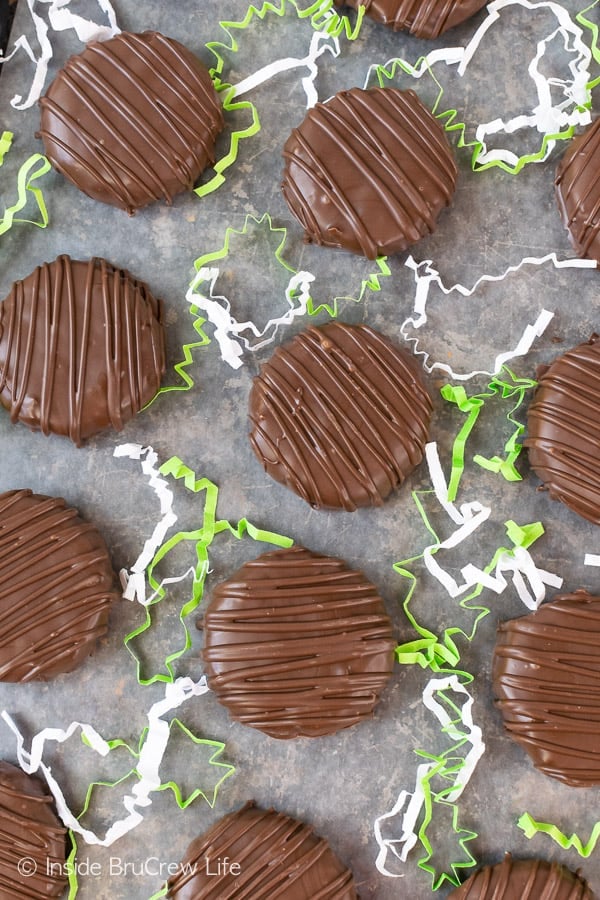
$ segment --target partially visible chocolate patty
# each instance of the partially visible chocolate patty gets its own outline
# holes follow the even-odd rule
[[[0,761],[0,900],[16,900],[23,897],[32,900],[43,900],[62,897],[67,887],[66,866],[66,832],[53,809],[53,799],[38,778],[28,775],[8,762]]]
[[[114,588],[114,575],[105,542],[94,526],[82,520],[75,509],[67,507],[64,500],[35,494],[27,489],[0,493],[0,680],[14,682],[50,679],[59,674],[73,670],[92,652],[98,639],[106,633],[110,606],[118,595]]]
[[[312,828],[291,817],[273,810],[262,810],[250,803],[238,810],[225,816],[204,834],[191,843],[179,867],[180,872],[168,880],[167,897],[176,900],[222,900],[226,897],[255,900],[358,900],[353,876],[333,852],[325,839],[316,835]]]
[[[286,141],[283,152],[285,163],[282,191],[291,211],[305,229],[305,238],[308,242],[348,250],[372,259],[379,255],[400,252],[434,230],[441,210],[450,203],[455,189],[457,168],[443,128],[412,90],[402,91],[391,88],[354,89],[337,93],[327,103],[317,103]]]
[[[524,748],[539,771],[572,786],[600,785],[600,657],[597,650],[600,640],[600,599],[582,590],[572,594],[560,595],[531,614],[503,623],[499,628],[493,667],[493,688],[507,731]]]
[[[600,119],[596,119],[584,132],[571,140],[558,166],[555,180],[557,201],[563,224],[568,231],[573,245],[578,256],[593,259],[600,265],[600,181],[598,174],[600,163]]]
[[[449,895],[448,900],[594,900],[594,895],[587,883],[582,877],[559,863],[534,859],[514,860],[508,853],[503,862],[492,866],[487,866],[478,870],[459,888]]]
[[[310,327],[276,350],[254,381],[250,396],[249,412],[251,424],[250,441],[256,455],[269,475],[294,491],[314,507],[339,508],[352,511],[359,507],[382,504],[385,499],[422,460],[433,405],[423,382],[419,365],[408,351],[398,348],[384,336],[367,326],[355,326],[334,322],[318,328]]]
[[[600,338],[593,334],[590,340],[570,350],[554,361],[538,379],[538,386],[528,412],[528,436],[524,443],[528,450],[530,464],[541,480],[552,498],[559,500],[579,515],[600,525]]]
[[[448,30],[468,19],[485,6],[486,0],[336,0],[337,6],[347,6],[357,9],[364,7],[366,15],[375,21],[383,24],[397,31],[402,30],[407,31],[419,38],[430,39],[436,38]]]
[[[381,599],[362,572],[350,570],[343,561],[296,548],[267,553],[241,567],[232,577],[215,588],[204,618],[205,645],[203,655],[210,687],[234,719],[277,738],[316,737],[349,727],[370,715],[392,672],[395,646],[390,622]]]
[[[215,140],[224,123],[221,105],[207,69],[185,46],[156,32],[145,32],[141,34],[122,33],[104,42],[91,42],[81,53],[71,57],[57,75],[41,100],[41,121],[39,135],[44,143],[45,153],[54,167],[91,198],[119,207],[130,213],[161,197],[170,202],[175,194],[191,188],[200,174],[215,158]]]
[[[26,278],[14,284],[9,295],[0,304],[0,402],[10,413],[12,422],[19,420],[34,430],[68,436],[77,444],[108,427],[119,430],[157,394],[165,367],[165,338],[161,303],[153,297],[146,284],[99,258],[76,262],[63,254],[52,262],[38,267]]]

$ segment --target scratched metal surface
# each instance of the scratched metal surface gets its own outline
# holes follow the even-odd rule
[[[247,445],[246,403],[251,380],[271,348],[247,356],[237,372],[222,363],[216,341],[195,355],[192,391],[165,395],[118,434],[104,433],[79,450],[59,438],[44,439],[0,415],[0,490],[22,487],[63,496],[97,524],[106,537],[117,569],[133,563],[158,517],[157,505],[136,463],[113,458],[114,447],[126,441],[154,446],[161,460],[175,454],[220,486],[219,514],[234,521],[244,516],[262,527],[286,534],[316,551],[340,556],[364,570],[384,596],[400,642],[413,636],[401,608],[408,584],[391,570],[394,561],[418,554],[429,540],[410,493],[430,486],[424,465],[381,509],[347,513],[316,512],[265,476]],[[413,788],[419,748],[438,753],[448,745],[420,699],[429,674],[417,668],[397,668],[372,720],[330,738],[281,743],[231,722],[211,695],[180,709],[180,717],[195,733],[227,742],[225,756],[238,770],[224,785],[213,810],[200,799],[180,812],[168,792],[156,794],[142,824],[110,849],[79,846],[82,871],[81,898],[143,899],[159,888],[166,865],[178,861],[191,838],[250,797],[311,822],[353,870],[361,898],[428,898],[430,877],[418,868],[416,850],[394,880],[377,873],[373,819],[391,808],[400,790]],[[170,208],[157,204],[132,217],[89,200],[54,172],[42,180],[51,220],[46,231],[22,223],[0,238],[0,296],[41,262],[65,251],[77,259],[100,254],[146,280],[168,307],[169,360],[179,360],[182,344],[195,339],[184,298],[196,257],[221,247],[226,224],[241,230],[246,214],[270,213],[275,226],[288,228],[286,255],[293,265],[316,273],[319,300],[355,291],[368,266],[343,254],[306,248],[280,194],[280,149],[289,131],[304,115],[298,70],[291,70],[252,93],[263,123],[261,134],[245,143],[223,187],[201,200],[192,194],[178,197]],[[522,751],[505,736],[492,696],[489,677],[496,622],[525,612],[513,591],[496,596],[484,591],[481,600],[491,609],[471,645],[461,642],[462,667],[473,674],[474,716],[483,729],[487,750],[460,802],[460,823],[479,835],[469,846],[479,862],[497,862],[505,851],[557,859],[577,868],[581,860],[538,838],[528,843],[514,823],[523,810],[588,836],[597,814],[597,790],[572,790],[535,773]],[[498,274],[528,255],[570,257],[571,249],[554,204],[553,177],[561,146],[545,164],[527,167],[516,179],[497,169],[474,174],[466,151],[455,151],[460,173],[456,198],[434,234],[411,249],[416,261],[430,259],[445,283],[472,285],[482,273]],[[463,370],[486,367],[497,354],[515,344],[525,326],[546,306],[556,317],[528,355],[512,364],[518,375],[533,377],[537,366],[584,339],[598,326],[597,272],[536,268],[458,303],[437,295],[424,341],[431,355]],[[0,686],[0,705],[13,715],[28,737],[46,725],[66,726],[73,719],[92,723],[102,735],[137,741],[150,705],[165,693],[160,685],[140,688],[122,638],[140,621],[140,611],[124,600],[114,608],[109,635],[80,671],[46,684]],[[583,567],[583,552],[597,550],[597,530],[537,491],[538,481],[522,460],[523,481],[512,485],[468,463],[458,500],[477,499],[493,508],[489,524],[447,562],[455,574],[468,561],[484,565],[504,539],[504,521],[544,522],[546,533],[533,550],[538,564],[563,576],[566,588],[600,589],[599,570]],[[537,30],[542,13],[519,8],[483,48],[459,93],[468,122],[519,112],[526,94],[521,47]],[[356,43],[343,42],[340,58],[324,55],[316,86],[322,100],[340,88],[363,84],[368,64],[399,56],[412,61],[428,49],[464,43],[484,17],[484,13],[435,42],[422,42],[366,22]],[[189,45],[208,66],[214,59],[204,44],[225,37],[218,20],[239,17],[246,10],[241,0],[167,3],[114,0],[119,24],[129,30],[159,29]],[[223,265],[219,290],[230,298],[237,317],[266,321],[281,304],[281,289],[287,278],[273,261],[278,238],[263,234],[239,243]],[[6,66],[0,84],[0,125],[16,135],[0,176],[1,199],[6,203],[20,162],[42,146],[36,138],[37,108],[19,112],[9,105],[14,93],[24,94],[31,65],[23,54]],[[340,316],[347,321],[365,321],[401,341],[400,325],[412,310],[415,280],[403,254],[390,261],[392,275],[360,303],[340,303]],[[275,55],[305,56],[309,38],[306,23],[272,15],[239,36],[239,51],[232,61],[236,81]],[[114,778],[128,769],[119,753],[100,764],[87,752],[71,745],[49,760],[76,809],[89,782],[99,777]],[[417,563],[418,586],[412,609],[420,622],[435,631],[472,622]],[[214,777],[189,742],[178,741],[165,761],[164,775],[177,778],[188,791]],[[445,466],[462,417],[438,396],[443,377],[429,377],[435,408],[432,432]],[[491,403],[473,437],[469,453],[499,453],[507,436],[506,410]],[[157,664],[179,638],[176,597],[142,646],[146,659]],[[216,544],[207,588],[266,547],[223,540]],[[118,797],[106,790],[98,796],[87,822],[101,829],[119,815]],[[198,527],[202,511],[201,501],[177,487],[181,528]],[[48,77],[79,46],[70,32],[52,36],[55,52]],[[193,629],[193,649],[177,664],[177,674],[200,675],[201,633]],[[452,832],[444,818],[434,831],[439,854],[455,860]],[[596,854],[580,864],[593,886],[600,891],[600,863]],[[444,537],[451,525],[434,501],[426,503],[434,525]],[[14,761],[16,747],[5,726],[0,727],[0,755]],[[30,29],[27,5],[21,2],[12,35]],[[425,78],[415,88],[431,101],[433,87]],[[485,378],[469,385],[469,393],[485,386]],[[303,326],[299,319],[277,341]]]

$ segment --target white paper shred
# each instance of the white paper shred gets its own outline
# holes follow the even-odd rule
[[[161,518],[154,528],[151,536],[146,540],[142,551],[129,571],[124,569],[119,573],[125,599],[134,600],[145,606],[152,602],[157,593],[147,598],[145,572],[156,552],[162,544],[168,531],[178,520],[173,508],[174,495],[165,479],[161,477],[157,466],[158,456],[152,447],[143,447],[137,444],[124,444],[115,447],[114,456],[120,458],[124,457],[141,462],[142,471],[148,478],[148,483],[159,500]],[[172,580],[179,581],[186,577],[187,573]]]
[[[589,124],[592,115],[585,106],[591,100],[587,84],[591,79],[589,69],[592,58],[591,51],[584,41],[582,29],[573,21],[565,8],[558,3],[546,1],[534,2],[527,0],[495,0],[487,5],[487,16],[465,47],[453,47],[434,50],[413,65],[407,61],[391,58],[383,66],[389,71],[396,61],[410,77],[419,78],[433,69],[436,64],[456,66],[458,75],[463,76],[485,36],[500,20],[502,11],[513,6],[521,6],[535,14],[538,10],[547,9],[555,16],[556,25],[550,33],[537,39],[535,54],[528,63],[527,72],[533,83],[537,99],[532,109],[506,120],[500,117],[477,126],[474,138],[482,145],[475,159],[478,165],[495,162],[502,162],[515,167],[519,161],[519,156],[506,148],[487,149],[486,139],[498,133],[509,135],[526,128],[534,129],[541,135],[549,136],[573,126]],[[544,58],[548,48],[557,38],[561,38],[565,52],[573,56],[568,65],[571,75],[571,79],[562,79],[551,73]],[[546,160],[557,142],[549,139],[542,161]],[[377,67],[373,64],[368,71],[365,87],[369,84]],[[553,96],[562,98],[553,103]],[[549,74],[542,73],[545,66]]]
[[[315,276],[303,270],[292,275],[285,290],[286,312],[279,316],[270,319],[261,330],[252,321],[238,322],[232,314],[230,301],[224,296],[213,293],[220,271],[218,267],[202,267],[198,271],[186,294],[186,301],[192,306],[200,309],[215,328],[214,336],[219,345],[222,359],[235,370],[243,365],[243,349],[255,351],[273,341],[280,327],[290,324],[295,317],[306,314],[308,301],[310,297],[310,286]],[[204,284],[208,284],[208,292],[200,287]],[[252,337],[247,337],[245,333],[249,333]]]
[[[265,82],[270,80],[280,73],[294,69],[308,69],[308,74],[300,80],[306,96],[306,105],[309,109],[318,102],[318,95],[314,83],[318,74],[317,59],[327,51],[336,59],[340,53],[340,46],[338,38],[332,35],[319,31],[312,34],[309,51],[306,57],[300,58],[293,58],[289,57],[278,59],[263,67],[244,79],[232,88],[232,96],[238,97],[254,89]]]
[[[432,484],[437,500],[457,527],[446,540],[427,546],[423,554],[424,564],[431,575],[439,581],[450,596],[455,598],[480,585],[489,588],[499,595],[510,585],[503,573],[510,573],[510,580],[519,598],[528,609],[536,609],[545,597],[547,587],[560,588],[563,582],[562,578],[537,566],[528,550],[518,547],[501,555],[493,573],[489,573],[470,563],[461,568],[462,583],[458,583],[441,565],[439,551],[455,548],[474,533],[490,517],[491,509],[476,501],[461,504],[459,508],[448,500],[448,489],[441,465],[436,442],[429,442],[425,449],[426,459]]]
[[[410,327],[417,331],[427,323],[427,313],[426,308],[431,287],[435,285],[444,295],[448,296],[455,292],[465,297],[471,297],[483,283],[499,282],[526,266],[539,266],[551,263],[556,269],[569,268],[595,269],[597,264],[594,260],[574,258],[559,260],[554,252],[541,257],[525,257],[518,264],[508,267],[499,275],[483,274],[470,289],[458,283],[447,288],[443,283],[439,273],[434,267],[431,260],[426,260],[419,263],[410,255],[404,264],[414,272],[415,290],[413,314],[402,323],[400,330],[405,340],[413,345],[413,354],[423,357],[423,365],[428,374],[437,369],[443,371],[452,379],[458,381],[465,381],[480,375],[492,376],[498,373],[504,364],[514,358],[525,355],[530,349],[535,339],[542,335],[555,314],[543,308],[534,323],[527,325],[517,345],[511,350],[498,354],[489,370],[476,370],[466,373],[456,373],[447,363],[437,362],[430,362],[430,354],[419,347],[419,337],[411,337],[407,332]]]
[[[441,678],[432,678],[425,687],[422,697],[424,705],[434,714],[451,741],[456,742],[464,739],[470,746],[462,765],[456,774],[452,788],[446,798],[449,803],[456,803],[469,781],[485,749],[481,728],[474,724],[472,715],[473,697],[461,682],[456,674]],[[417,826],[425,800],[423,781],[436,762],[421,763],[417,768],[414,788],[412,792],[405,790],[401,791],[392,809],[375,819],[374,831],[379,850],[376,861],[376,867],[381,874],[391,877],[403,877],[403,873],[389,870],[388,855],[404,863],[418,840]],[[456,723],[456,710],[452,708],[452,716],[436,696],[440,692],[441,701],[446,699],[444,693],[450,690],[467,698],[460,709],[461,730]],[[396,838],[384,838],[382,825],[400,817],[400,836]]]
[[[0,63],[4,63],[11,59],[21,49],[25,51],[35,67],[34,76],[27,96],[24,101],[21,94],[16,94],[10,102],[13,107],[20,110],[28,109],[37,102],[43,91],[48,71],[48,64],[53,55],[52,43],[49,37],[49,26],[39,11],[45,6],[50,27],[55,32],[73,29],[79,40],[85,43],[94,40],[105,40],[121,32],[116,22],[116,15],[110,0],[97,0],[100,9],[108,19],[108,25],[99,24],[74,13],[68,8],[71,0],[26,0],[34,27],[40,52],[35,53],[26,35],[19,36],[14,43],[13,51],[5,57],[0,57]]]
[[[114,822],[102,838],[82,825],[67,805],[62,789],[52,774],[50,767],[43,761],[45,746],[48,742],[65,743],[79,728],[93,751],[104,757],[110,752],[109,745],[90,724],[72,722],[67,729],[45,728],[33,737],[30,751],[26,750],[24,737],[8,713],[4,710],[0,716],[15,735],[17,743],[17,757],[20,767],[28,774],[39,773],[43,775],[54,798],[58,813],[65,826],[83,837],[88,844],[109,846],[138,825],[143,820],[143,813],[139,810],[151,806],[152,800],[150,796],[161,785],[160,768],[169,740],[169,722],[162,717],[178,708],[190,698],[204,695],[210,690],[204,676],[196,683],[190,677],[180,678],[165,686],[165,698],[152,705],[147,714],[148,726],[136,768],[138,779],[131,792],[122,797],[127,816]]]
[[[600,555],[588,553],[586,553],[584,559],[584,565],[596,567],[600,567]]]

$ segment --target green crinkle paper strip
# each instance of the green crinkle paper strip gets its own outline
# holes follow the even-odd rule
[[[520,817],[517,824],[529,839],[533,838],[536,834],[542,833],[547,835],[564,850],[574,849],[582,858],[588,858],[594,850],[600,838],[600,820],[594,824],[590,837],[586,843],[575,833],[568,835],[564,833],[554,824],[537,821],[526,811]]]
[[[36,152],[28,158],[20,167],[17,177],[17,199],[15,203],[5,209],[4,214],[0,219],[0,236],[8,231],[14,223],[29,223],[45,228],[49,221],[47,209],[41,189],[33,184],[36,180],[49,171],[51,167],[46,157]],[[30,194],[35,199],[41,218],[41,222],[28,219],[15,218],[17,214],[26,206]],[[4,131],[0,138],[0,166],[2,166],[5,157],[10,149],[14,135],[8,131]]]
[[[209,549],[214,539],[221,533],[226,533],[238,540],[247,534],[253,541],[260,541],[283,547],[290,547],[293,542],[291,538],[258,528],[244,518],[235,523],[217,517],[218,486],[207,478],[197,479],[195,473],[177,457],[172,457],[159,468],[160,473],[182,481],[187,489],[196,494],[204,493],[204,505],[202,526],[192,531],[179,532],[166,540],[156,552],[146,571],[147,580],[155,596],[145,609],[145,621],[126,636],[124,640],[125,645],[136,662],[138,682],[143,686],[159,682],[170,683],[174,681],[174,664],[191,646],[191,635],[186,621],[198,607],[202,599],[205,581],[209,566]],[[167,592],[155,575],[155,568],[173,549],[184,541],[194,542],[196,558],[191,595],[181,608],[179,618],[184,636],[183,645],[169,654],[164,661],[164,671],[154,673],[147,678],[142,675],[142,664],[131,643],[152,626],[152,607],[161,601]]]

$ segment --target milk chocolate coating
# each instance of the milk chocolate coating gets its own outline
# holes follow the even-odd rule
[[[301,125],[293,130],[284,147],[285,166],[282,190],[291,211],[305,229],[305,240],[328,247],[343,248],[371,259],[403,250],[434,230],[440,211],[450,203],[455,189],[457,168],[442,127],[413,91],[377,88],[362,90],[355,88],[337,93],[328,103],[318,103],[309,111]]]
[[[215,900],[242,898],[252,900],[357,900],[353,876],[333,852],[325,839],[316,835],[312,828],[291,817],[273,810],[262,810],[250,803],[239,810],[225,816],[203,835],[191,843],[180,865],[180,872],[169,880],[167,897],[177,900]],[[235,872],[217,873],[225,858],[235,867]]]
[[[62,897],[67,885],[65,873],[66,853],[66,829],[62,826],[53,809],[53,799],[38,778],[28,775],[8,762],[0,761],[0,900],[17,900],[22,897],[28,900],[39,900]],[[20,860],[26,860],[32,874],[25,876],[21,875],[18,868]]]
[[[557,201],[563,224],[568,231],[577,256],[593,259],[600,265],[600,179],[598,175],[600,167],[600,119],[596,119],[583,133],[572,139],[558,166],[555,181]]]
[[[75,262],[64,254],[51,263],[41,265],[22,281],[17,281],[0,305],[0,402],[9,412],[13,423],[19,420],[34,430],[68,436],[77,444],[108,427],[120,430],[157,393],[165,367],[165,339],[161,303],[154,298],[145,284],[102,259]]]
[[[349,570],[344,562],[297,547],[265,554],[241,567],[231,578],[215,588],[204,618],[205,645],[203,655],[209,686],[234,719],[277,738],[318,737],[351,726],[370,715],[392,672],[395,646],[390,621],[380,597],[361,572]]]
[[[600,524],[600,339],[593,334],[590,340],[570,350],[554,361],[539,378],[537,388],[528,412],[528,436],[524,443],[528,450],[530,464],[542,481],[553,499],[560,500],[576,513],[596,524]]]
[[[572,594],[560,595],[531,614],[506,622],[499,627],[493,667],[493,686],[507,731],[524,748],[540,771],[574,787],[600,784],[600,656],[598,652],[600,641],[600,599],[580,590]]]
[[[433,405],[422,379],[420,367],[408,351],[396,347],[384,336],[367,326],[355,326],[334,322],[321,327],[310,327],[276,350],[254,381],[250,396],[251,446],[268,474],[294,491],[314,507],[340,508],[350,511],[369,505],[380,505],[422,460]]]
[[[594,894],[582,877],[558,863],[534,859],[513,860],[508,853],[503,862],[492,866],[487,866],[478,870],[459,888],[449,895],[448,900],[594,900]]]
[[[16,682],[50,679],[59,674],[73,670],[92,652],[98,639],[106,632],[110,605],[118,595],[114,589],[114,575],[105,542],[94,526],[82,520],[75,509],[67,507],[63,499],[33,494],[28,490],[14,490],[0,495],[0,681]]]
[[[436,38],[448,30],[468,19],[485,6],[486,0],[336,0],[336,6],[346,6],[356,9],[364,7],[366,15],[375,21],[390,27],[395,31],[404,30],[419,38],[430,39]]]
[[[81,53],[71,57],[57,75],[41,100],[41,121],[39,135],[43,140],[46,154],[53,166],[91,198],[125,209],[129,213],[163,197],[169,204],[175,194],[191,188],[200,174],[215,158],[215,139],[224,126],[222,108],[207,69],[185,46],[156,32],[138,34],[122,33],[104,42],[91,42]]]

